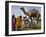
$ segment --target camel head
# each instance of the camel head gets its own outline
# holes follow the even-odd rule
[[[24,10],[24,7],[19,8],[22,10]]]

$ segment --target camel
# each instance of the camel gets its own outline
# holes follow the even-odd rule
[[[25,15],[29,16],[29,17],[31,20],[31,24],[33,24],[33,20],[32,17],[35,18],[36,16],[37,20],[37,24],[40,16],[41,16],[38,10],[34,9],[33,9],[30,11],[26,12],[24,8],[24,7],[19,8],[22,10]]]

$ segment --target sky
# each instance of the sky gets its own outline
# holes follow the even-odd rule
[[[27,15],[24,15],[23,11],[19,8],[23,7],[21,6],[12,5],[11,8],[11,14],[16,16],[20,16],[21,15],[23,17]],[[39,11],[40,13],[41,11],[41,7],[37,7],[31,6],[22,6],[24,7],[26,12],[28,12],[30,10],[35,9]]]

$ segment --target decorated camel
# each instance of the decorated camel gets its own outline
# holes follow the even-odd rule
[[[33,24],[33,20],[32,17],[35,18],[36,16],[37,20],[37,24],[38,22],[38,21],[41,15],[40,14],[38,10],[34,9],[33,9],[30,11],[26,12],[24,8],[24,7],[19,8],[22,10],[25,15],[29,16],[29,17],[31,20],[31,24]]]

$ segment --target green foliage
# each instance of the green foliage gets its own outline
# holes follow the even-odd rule
[[[32,27],[35,29],[41,29],[41,24],[39,23],[37,24],[36,24]]]

